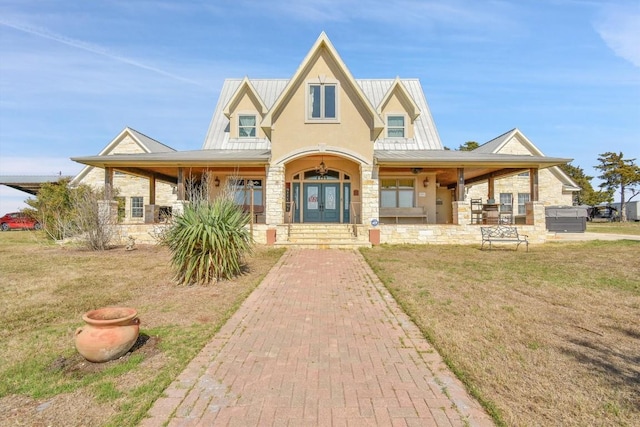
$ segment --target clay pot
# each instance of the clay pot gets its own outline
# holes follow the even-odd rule
[[[75,346],[79,353],[87,360],[98,363],[116,359],[127,353],[135,343],[139,334],[139,321],[136,309],[125,307],[106,307],[87,312],[83,316],[86,325],[77,329],[75,333]]]

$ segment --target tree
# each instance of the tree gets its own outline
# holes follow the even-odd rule
[[[92,250],[103,250],[109,248],[109,244],[115,235],[114,222],[105,210],[99,208],[99,200],[103,200],[103,191],[96,191],[84,184],[74,188],[69,186],[70,179],[61,179],[57,182],[43,184],[35,199],[30,198],[25,201],[30,207],[25,210],[28,214],[37,219],[48,237],[54,240],[61,240],[79,235],[78,240]]]
[[[49,238],[56,240],[60,240],[73,235],[73,206],[71,192],[69,186],[70,179],[65,178],[53,183],[46,183],[42,185],[35,199],[29,198],[24,202],[31,207],[24,210],[31,216],[36,218]]]
[[[621,221],[626,222],[626,204],[640,193],[640,167],[635,164],[635,159],[624,159],[623,153],[606,152],[600,155],[598,159],[600,164],[594,167],[603,172],[598,178],[604,181],[600,185],[600,187],[607,190],[611,195],[618,189],[620,193],[620,209]]]
[[[591,181],[594,178],[585,174],[583,169],[578,166],[574,166],[569,163],[569,164],[560,165],[560,168],[572,178],[581,189],[581,190],[573,193],[573,205],[585,205],[594,206],[611,200],[612,194],[606,191],[595,191],[592,186]]]
[[[460,145],[458,149],[460,151],[470,151],[474,150],[480,146],[479,142],[473,141],[468,141]]]

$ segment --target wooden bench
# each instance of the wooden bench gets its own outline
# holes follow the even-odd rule
[[[516,227],[513,226],[497,225],[496,226],[486,227],[481,227],[482,239],[481,251],[483,249],[485,242],[489,242],[489,248],[491,251],[492,243],[496,242],[517,243],[516,251],[521,243],[525,243],[528,253],[528,236],[519,234]]]
[[[385,207],[387,208],[380,208],[379,216],[382,222],[382,218],[393,218],[398,225],[400,219],[404,218],[419,219],[423,222],[427,222],[428,216],[426,212],[423,207],[409,207],[391,208]]]

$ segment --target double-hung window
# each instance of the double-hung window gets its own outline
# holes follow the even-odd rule
[[[337,119],[337,84],[315,84],[309,84],[308,101],[308,119],[313,120],[333,120]]]
[[[526,214],[526,210],[525,203],[529,202],[530,200],[530,194],[528,193],[518,193],[518,215],[524,215]]]
[[[500,193],[500,212],[513,212],[513,197],[511,193]]]
[[[415,193],[414,189],[415,183],[414,179],[408,178],[410,179],[380,179],[380,207],[414,207],[414,197]]]
[[[256,125],[257,121],[256,119],[256,115],[246,114],[240,114],[238,118],[238,134],[239,138],[256,138]]]
[[[143,197],[131,197],[131,217],[134,218],[142,218],[144,212]]]
[[[405,138],[405,117],[402,115],[388,115],[387,118],[387,138]]]

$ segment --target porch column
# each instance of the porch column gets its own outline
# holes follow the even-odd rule
[[[181,167],[179,167],[177,172],[177,199],[180,200],[185,200],[185,190],[184,173],[184,169]]]
[[[105,167],[104,194],[104,200],[112,200],[113,196],[113,168],[109,167]]]
[[[465,190],[464,169],[465,168],[458,168],[457,171],[457,176],[456,197],[456,201],[464,201]]]
[[[159,221],[159,207],[155,205],[156,193],[156,180],[154,175],[149,177],[149,204],[144,206],[144,222],[147,224],[151,224],[155,223]]]
[[[539,201],[539,168],[531,168],[529,173],[530,177],[530,200],[535,202]]]
[[[151,205],[155,205],[156,197],[156,180],[155,175],[152,175],[149,179],[149,204]]]
[[[372,219],[378,219],[379,215],[379,177],[378,179],[379,165],[360,164],[361,184],[361,201],[360,224],[369,225]]]
[[[495,190],[495,179],[492,174],[488,179],[488,193],[487,198],[491,200],[495,200],[494,194]]]
[[[285,176],[285,169],[284,165],[271,165],[266,170],[265,206],[265,222],[269,225],[276,225],[284,223],[285,204],[285,190],[284,186]]]

